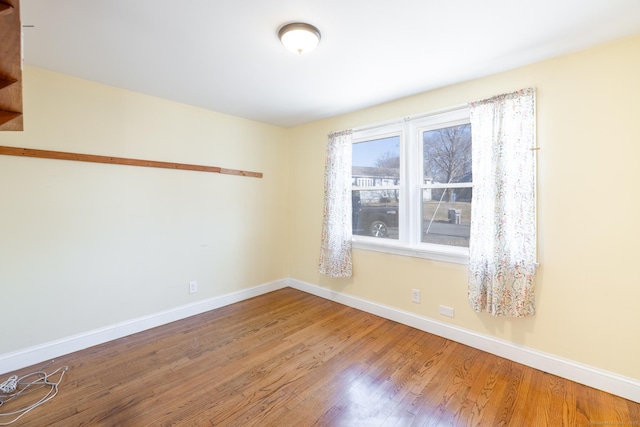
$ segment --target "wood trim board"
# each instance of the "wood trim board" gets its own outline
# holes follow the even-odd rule
[[[56,151],[24,148],[4,146],[0,146],[0,154],[4,155],[52,159],[65,160],[122,165],[160,168],[206,172],[260,178],[264,177],[262,173],[211,166],[189,164],[127,158]]]

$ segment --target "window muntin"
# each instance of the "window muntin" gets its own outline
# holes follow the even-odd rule
[[[422,117],[354,132],[353,159],[353,179],[354,247],[385,252],[465,263],[468,257],[472,186],[471,161],[471,134],[468,109],[462,108],[457,110]],[[362,214],[363,206],[373,212],[373,207],[387,209],[384,213],[387,217],[385,232],[376,233]],[[378,173],[386,167],[393,169],[393,180],[384,181],[364,172],[372,172],[361,166],[376,167]],[[392,222],[389,218],[394,212],[397,222]],[[395,171],[398,167],[397,182]]]

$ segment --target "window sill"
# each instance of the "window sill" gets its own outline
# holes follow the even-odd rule
[[[468,248],[455,247],[436,245],[427,245],[419,247],[411,247],[399,244],[392,241],[386,241],[386,239],[364,238],[356,238],[354,237],[352,241],[352,248],[358,249],[420,258],[466,265],[469,259]]]

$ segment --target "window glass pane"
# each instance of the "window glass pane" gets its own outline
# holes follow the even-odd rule
[[[422,133],[424,160],[424,170],[423,174],[424,184],[437,183],[447,183],[472,182],[471,165],[471,127],[469,123],[461,125],[426,131]]]
[[[395,189],[383,189],[379,190],[354,190],[352,193],[352,211],[353,235],[359,235],[391,239],[398,239],[398,202],[399,190]]]
[[[353,144],[352,177],[353,175],[353,186],[363,187],[364,186],[386,186],[399,184],[400,156],[400,136],[387,137],[389,138],[376,139]]]
[[[455,262],[461,261],[469,245],[472,183],[472,152],[471,127],[469,123],[468,109],[463,109],[421,118],[415,121],[395,122],[388,126],[378,126],[354,132],[352,171],[353,240],[355,247],[428,257],[451,259]],[[400,201],[403,215],[399,214]]]
[[[428,188],[422,190],[422,223],[421,242],[466,247],[469,247],[472,188],[443,188],[433,189]]]

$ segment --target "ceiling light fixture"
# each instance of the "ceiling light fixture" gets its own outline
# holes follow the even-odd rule
[[[284,25],[278,32],[278,36],[284,46],[292,52],[301,55],[312,51],[318,44],[321,37],[320,32],[316,27],[309,24],[296,22]]]

